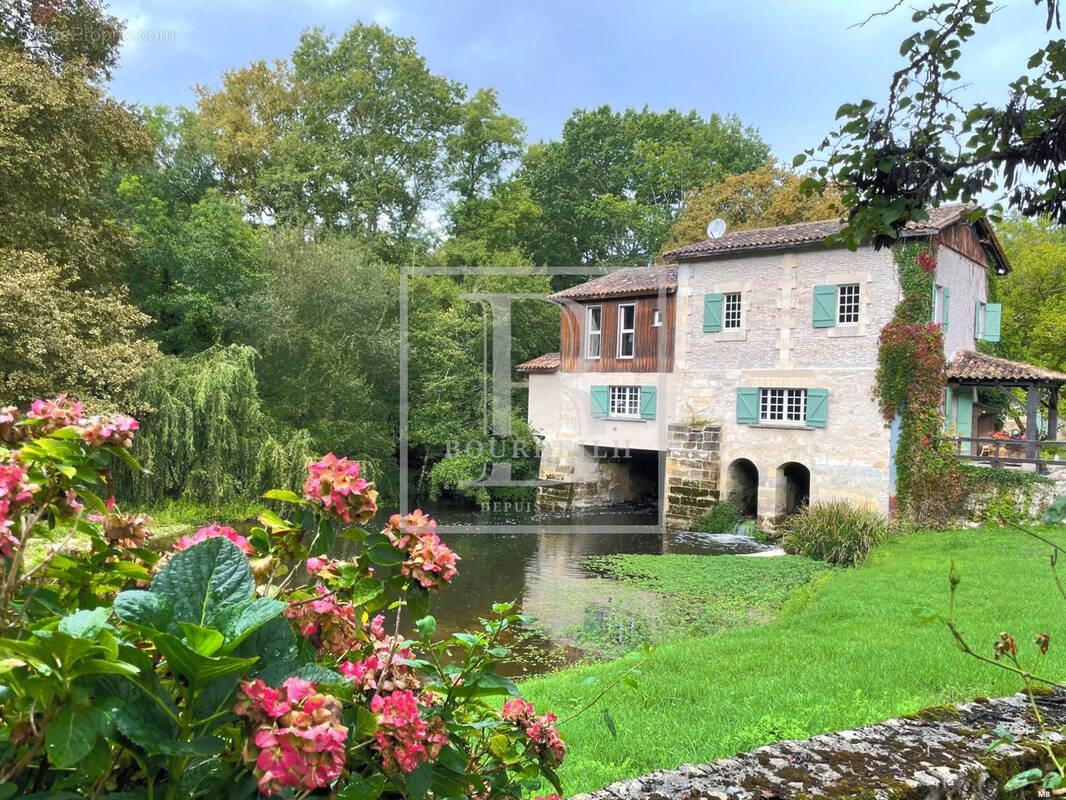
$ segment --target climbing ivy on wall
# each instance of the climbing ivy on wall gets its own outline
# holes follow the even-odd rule
[[[202,503],[219,504],[241,499],[251,500],[270,487],[297,487],[313,446],[305,430],[284,431],[262,411],[254,369],[255,351],[247,346],[213,347],[191,358],[167,357],[155,360],[142,374],[136,387],[137,416],[141,421],[134,454],[150,474],[127,473],[116,476],[118,493],[125,500],[151,506],[165,499],[183,499]]]
[[[886,421],[901,418],[895,460],[897,477],[896,490],[897,508],[900,515],[919,525],[932,526],[947,524],[955,515],[962,502],[964,491],[957,461],[949,443],[939,441],[943,423],[939,412],[944,384],[945,362],[941,327],[930,320],[936,263],[936,247],[923,239],[899,244],[892,249],[903,294],[892,319],[880,333],[875,393]]]

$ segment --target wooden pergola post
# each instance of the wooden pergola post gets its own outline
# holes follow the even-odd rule
[[[1047,438],[1051,441],[1058,441],[1058,412],[1060,387],[1058,384],[1054,384],[1049,387],[1048,406],[1048,419]]]
[[[1038,419],[1040,406],[1039,397],[1039,388],[1037,384],[1031,383],[1026,386],[1026,458],[1032,459],[1036,458],[1039,433]]]

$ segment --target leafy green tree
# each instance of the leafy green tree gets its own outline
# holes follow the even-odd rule
[[[1013,272],[996,280],[998,296],[1003,305],[1003,341],[1007,356],[1061,371],[1066,370],[1066,349],[1062,346],[1066,338],[1066,229],[1046,219],[1028,220],[1016,217],[1005,221],[998,228],[999,235]]]
[[[767,160],[770,151],[753,128],[745,127],[738,118],[713,115],[705,120],[697,114],[628,109],[621,113],[604,106],[594,110],[577,110],[564,125],[562,139],[532,146],[526,156],[520,175],[529,184],[532,199],[542,210],[540,222],[524,247],[535,263],[558,266],[610,263],[615,265],[649,263],[660,250],[683,207],[684,192],[731,174],[755,169]]]
[[[458,129],[447,141],[446,147],[449,164],[455,175],[450,187],[465,202],[484,196],[500,179],[506,168],[521,156],[524,148],[525,125],[520,119],[502,114],[495,89],[480,89],[460,107],[461,117]]]
[[[1017,68],[1021,74],[1009,83],[1002,105],[971,101],[962,94],[968,83],[960,72],[960,60],[980,29],[994,21],[997,4],[991,0],[947,0],[913,10],[912,20],[918,28],[904,39],[899,50],[905,62],[891,75],[886,99],[880,103],[870,99],[841,105],[836,115],[841,126],[827,136],[818,149],[822,160],[810,185],[832,181],[840,185],[851,218],[842,238],[852,247],[872,236],[878,244],[893,240],[906,221],[926,219],[926,206],[952,200],[968,201],[997,193],[1010,207],[1026,216],[1047,216],[1059,223],[1066,223],[1066,195],[1061,190],[1066,153],[1062,145],[1066,127],[1066,39],[1052,38]],[[1035,6],[1044,6],[1046,29],[1059,28],[1059,0],[1036,0]],[[813,148],[796,157],[795,167],[816,154]],[[886,12],[872,15],[868,21],[900,8],[904,3],[896,2]]]
[[[100,292],[78,288],[73,277],[39,253],[4,249],[0,249],[0,402],[4,404],[25,404],[39,397],[51,397],[67,391],[95,409],[114,408],[135,381],[143,368],[158,352],[154,343],[139,336],[150,319],[129,304],[121,291]]]
[[[261,62],[226,74],[222,90],[198,89],[201,116],[212,135],[224,179],[249,200],[251,210],[270,215],[281,222],[352,232],[393,260],[412,256],[411,240],[422,234],[424,211],[440,194],[447,171],[445,145],[459,123],[463,86],[430,72],[413,39],[396,36],[380,26],[358,23],[338,39],[314,29],[303,34],[290,64],[278,61],[272,68]]]
[[[663,251],[705,240],[707,223],[716,218],[724,219],[730,231],[747,230],[838,217],[843,212],[838,194],[831,186],[823,192],[807,193],[801,190],[802,177],[772,160],[753,171],[732,175],[685,193],[684,208],[674,225]]]
[[[339,234],[308,243],[298,231],[279,231],[269,240],[267,274],[263,288],[242,310],[243,339],[260,353],[256,365],[261,394],[270,413],[289,427],[307,429],[320,452],[343,452],[358,456],[388,493],[393,491],[398,431],[398,277],[395,268],[384,266],[367,247]]]
[[[128,303],[124,290],[116,289],[130,246],[129,232],[114,220],[105,198],[111,172],[148,159],[152,141],[135,113],[107,96],[99,82],[114,61],[122,27],[96,3],[75,0],[64,4],[8,4],[0,12],[0,200],[0,395],[8,402],[28,400],[35,395],[66,391],[100,402],[116,402],[156,349],[137,336],[149,320]]]

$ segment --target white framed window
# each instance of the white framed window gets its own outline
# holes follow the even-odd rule
[[[599,359],[601,356],[602,334],[602,306],[591,306],[587,308],[587,319],[586,358],[591,359]]]
[[[723,293],[723,311],[722,330],[739,330],[742,326],[742,317],[741,292]]]
[[[975,316],[974,339],[983,339],[985,332],[985,317],[986,303],[982,301],[977,301],[975,308]]]
[[[935,285],[934,288],[932,321],[935,323],[942,323],[943,319],[943,309],[944,287],[940,285]]]
[[[766,423],[789,424],[804,424],[806,420],[807,389],[764,388],[760,390],[760,422]]]
[[[837,324],[846,325],[859,323],[860,313],[860,284],[855,283],[851,284],[838,284],[837,289]]]
[[[609,417],[640,419],[640,386],[609,386]]]
[[[662,309],[654,309],[652,315],[652,327],[662,327]]]
[[[633,358],[635,353],[635,304],[623,304],[618,306],[618,357],[624,359]]]

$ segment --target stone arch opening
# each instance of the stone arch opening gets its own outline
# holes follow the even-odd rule
[[[810,470],[803,464],[796,462],[787,462],[778,468],[777,510],[779,515],[784,516],[796,513],[809,504],[810,494]]]
[[[743,517],[756,518],[758,508],[758,498],[759,476],[757,467],[751,460],[744,458],[738,458],[731,462],[727,469],[727,478],[728,484],[727,499],[734,504]]]

